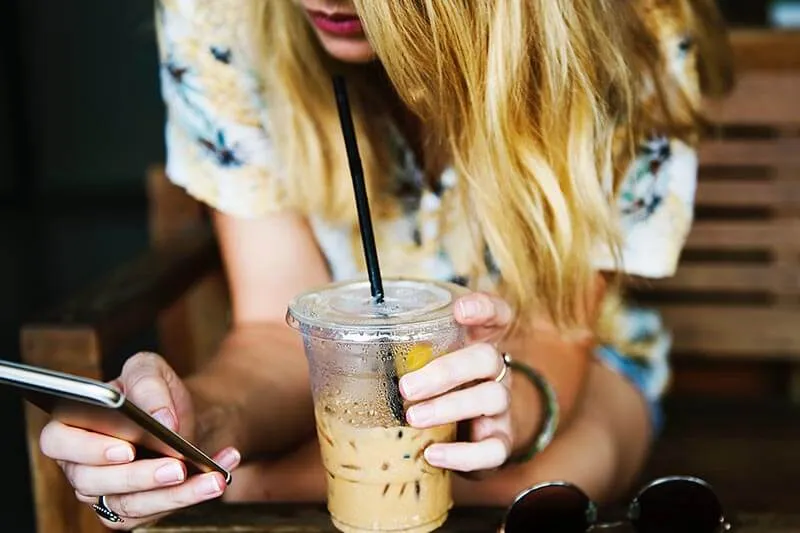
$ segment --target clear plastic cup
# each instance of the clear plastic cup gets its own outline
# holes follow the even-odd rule
[[[455,436],[455,423],[428,429],[410,428],[405,421],[404,412],[406,408],[397,389],[397,381],[403,374],[422,367],[432,359],[463,347],[466,330],[453,319],[452,304],[467,290],[454,284],[426,281],[387,279],[384,283],[384,303],[374,304],[368,282],[337,283],[298,296],[290,304],[286,321],[302,334],[309,366],[321,454],[328,476],[328,508],[336,528],[346,533],[384,531],[411,533],[428,533],[443,524],[452,505],[450,472],[427,464],[423,456],[424,449],[432,443],[452,441]]]

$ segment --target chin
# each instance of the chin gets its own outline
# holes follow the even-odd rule
[[[369,43],[365,38],[334,38],[325,36],[321,38],[323,46],[329,55],[340,61],[350,63],[370,63],[376,59],[376,55],[373,49]]]

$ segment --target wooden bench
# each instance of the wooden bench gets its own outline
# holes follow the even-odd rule
[[[800,357],[800,156],[800,100],[795,96],[800,88],[800,43],[797,33],[768,33],[744,31],[734,33],[739,80],[734,92],[724,103],[710,102],[705,110],[715,126],[699,151],[701,165],[696,204],[696,218],[676,276],[642,287],[634,295],[644,303],[658,306],[674,335],[675,391],[757,396],[779,394],[799,394],[793,365]]]
[[[726,138],[705,142],[701,151],[703,169],[698,195],[698,219],[677,277],[635,292],[643,302],[659,305],[675,334],[677,371],[673,390],[676,396],[688,394],[770,397],[793,391],[790,369],[800,352],[797,262],[800,237],[798,170],[800,159],[798,128],[800,113],[790,88],[800,86],[800,59],[788,53],[800,48],[800,37],[795,34],[740,32],[733,35],[742,79],[735,96],[712,112]],[[150,327],[158,326],[161,351],[182,374],[188,372],[212,353],[224,330],[226,292],[220,274],[216,244],[199,205],[168,183],[160,169],[154,169],[148,177],[152,249],[70,300],[54,307],[23,326],[20,337],[25,362],[98,379],[114,374],[126,343]],[[776,432],[736,434],[741,443],[736,453],[719,453],[731,435],[707,431],[721,413],[712,411],[700,419],[691,418],[703,411],[695,409],[671,411],[673,424],[657,450],[648,474],[669,471],[710,474],[720,480],[722,493],[733,495],[737,507],[762,495],[776,494],[791,479],[800,479],[792,466],[800,461],[777,462],[788,447],[797,449],[800,435],[780,432],[783,425],[798,427],[793,411],[774,421]],[[46,418],[30,406],[25,409],[38,532],[43,533],[97,533],[105,531],[88,506],[78,503],[57,466],[39,453],[38,437]],[[177,515],[163,531],[223,531],[214,527],[183,530]],[[741,425],[766,421],[760,409],[736,423]],[[767,466],[779,476],[777,485],[769,482]],[[762,483],[743,491],[750,476]]]

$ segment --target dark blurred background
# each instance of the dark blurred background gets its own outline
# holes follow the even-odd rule
[[[159,93],[158,66],[152,18],[153,0],[87,1],[3,0],[0,4],[0,210],[0,296],[0,359],[19,359],[18,327],[28,316],[81,287],[144,249],[147,244],[144,175],[147,165],[163,160],[163,112]],[[18,398],[0,390],[0,418],[4,429],[0,455],[7,476],[5,496],[0,502],[3,533],[34,531],[21,408]]]
[[[21,323],[32,314],[73,292],[143,250],[147,244],[144,172],[150,164],[163,161],[163,113],[159,92],[158,67],[152,20],[153,0],[87,1],[1,0],[0,5],[0,235],[0,296],[0,358],[19,360],[18,330]],[[0,455],[5,464],[7,497],[0,499],[3,532],[33,532],[21,404],[17,398],[0,390],[0,418],[4,429]],[[720,0],[731,26],[760,26],[770,24],[767,0]]]

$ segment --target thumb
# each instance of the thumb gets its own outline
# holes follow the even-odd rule
[[[464,325],[485,328],[504,328],[510,325],[514,317],[513,311],[507,302],[498,296],[480,292],[474,292],[461,297],[456,302],[454,309],[454,314],[457,321]]]
[[[153,353],[138,353],[127,360],[117,381],[125,395],[136,405],[173,431],[178,431],[178,418],[175,403],[171,393],[170,383],[179,379],[177,375],[161,356]]]

